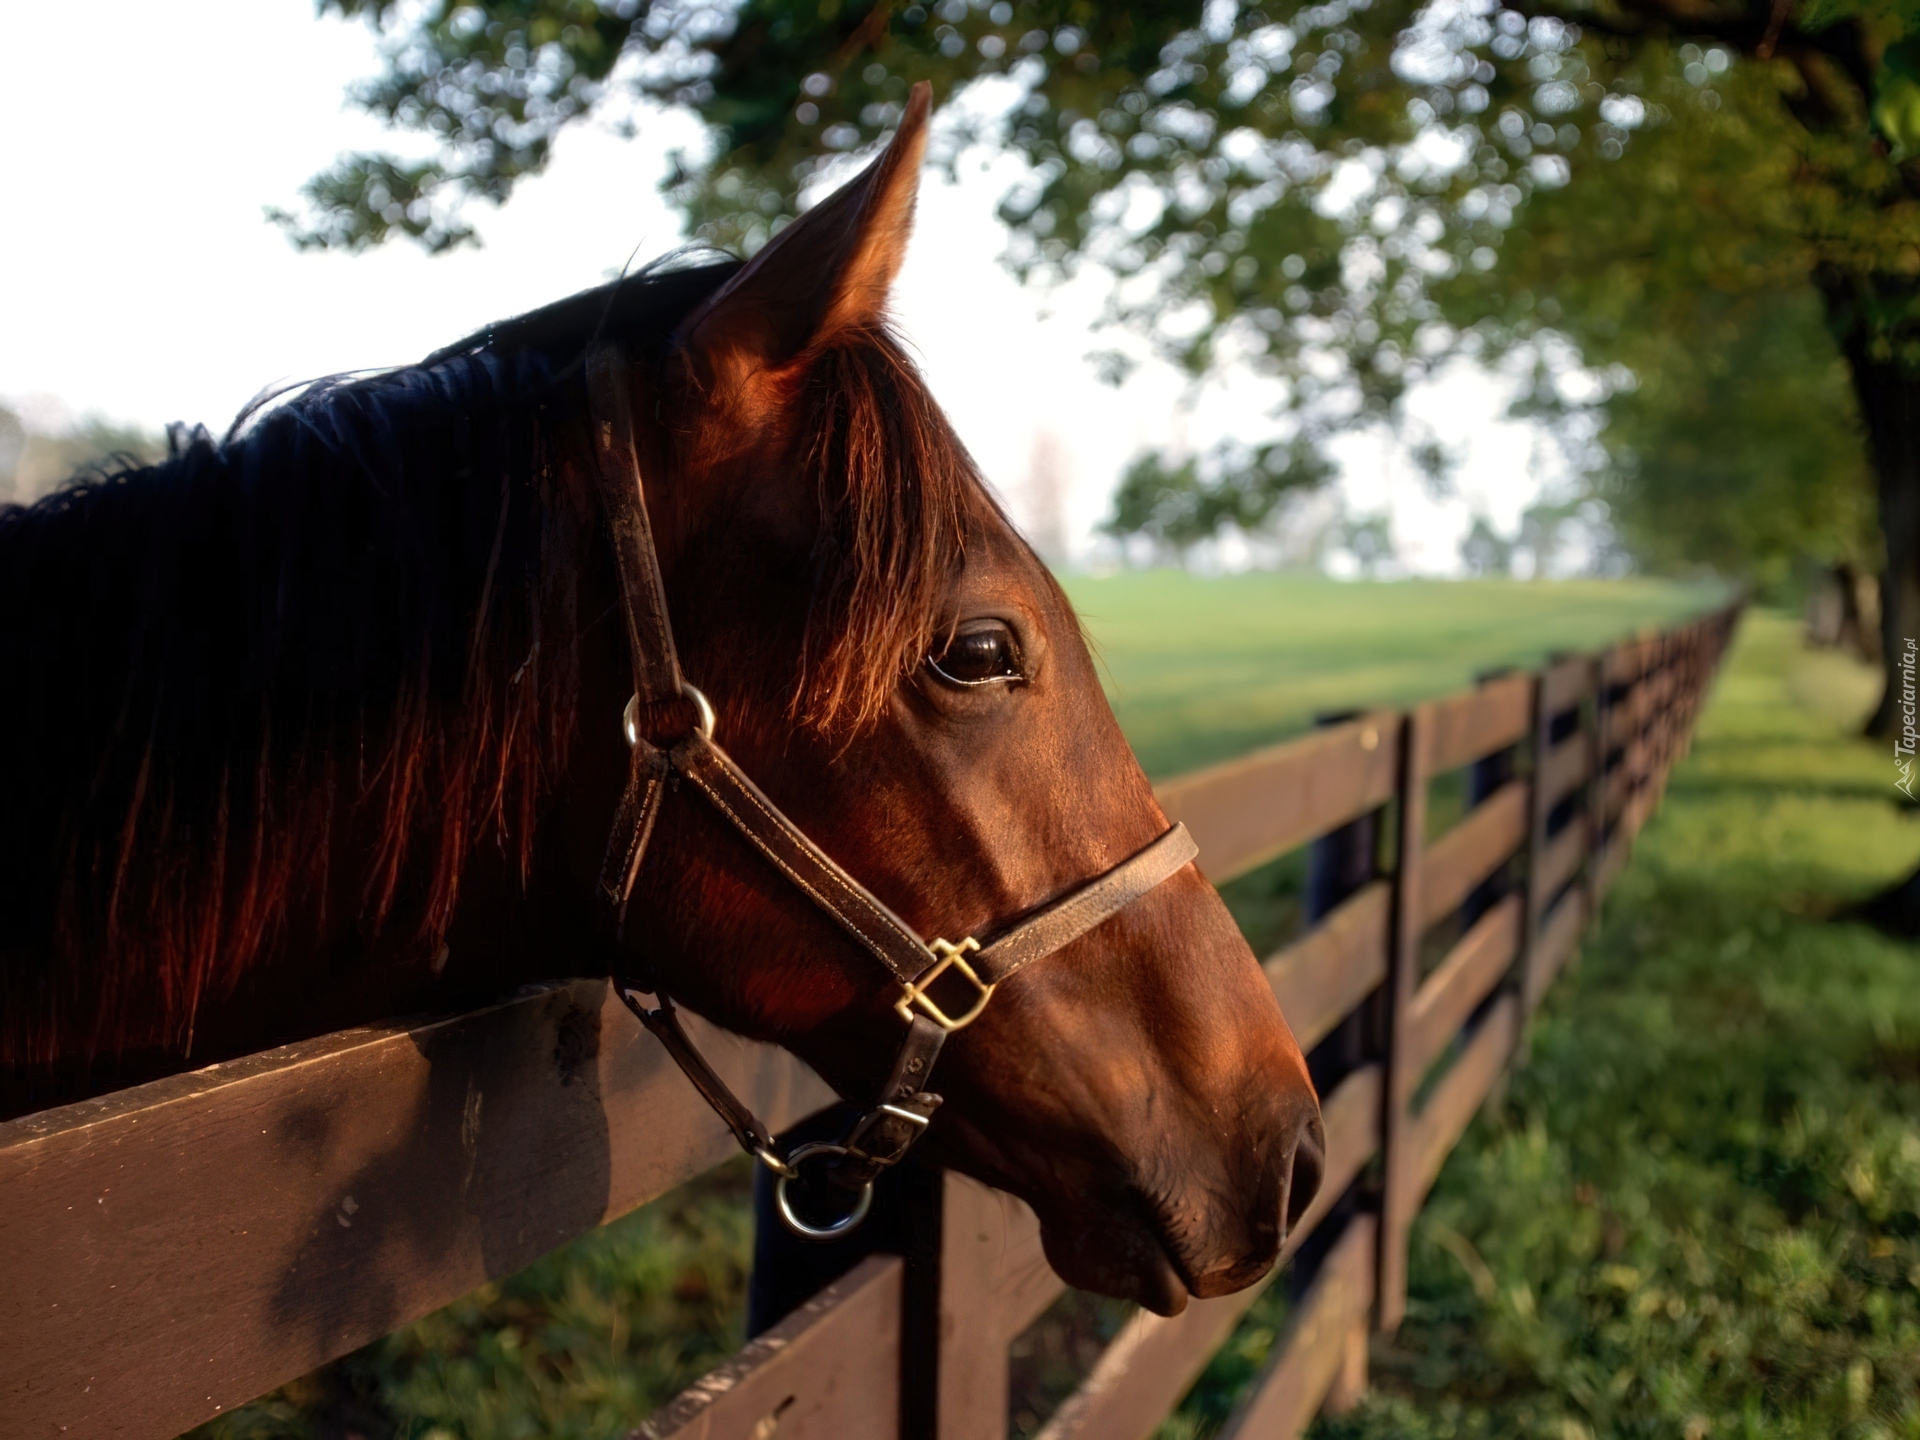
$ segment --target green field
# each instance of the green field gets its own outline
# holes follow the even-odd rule
[[[1236,755],[1307,729],[1317,714],[1353,708],[1402,705],[1459,689],[1490,668],[1536,665],[1557,650],[1590,650],[1725,603],[1722,587],[1641,580],[1532,583],[1507,581],[1345,583],[1308,575],[1257,573],[1208,579],[1165,569],[1066,581],[1105,671],[1110,696],[1134,749],[1156,779]]]
[[[1920,1435],[1920,957],[1830,918],[1835,909],[1920,860],[1920,821],[1892,806],[1892,761],[1846,736],[1871,695],[1872,677],[1834,656],[1805,654],[1789,620],[1751,618],[1694,749],[1610,900],[1604,925],[1533,1031],[1531,1060],[1454,1155],[1415,1234],[1410,1322],[1375,1354],[1376,1393],[1357,1415],[1320,1427],[1326,1437]],[[731,1166],[219,1423],[209,1436],[615,1437],[738,1344],[748,1241],[742,1167]],[[1107,665],[1118,711],[1152,771],[1164,775],[1301,730],[1318,710],[1439,694],[1492,667],[1595,644],[1705,608],[1718,592],[1646,582],[1611,584],[1339,584],[1311,579],[1143,574],[1070,582]],[[1264,1299],[1161,1437],[1186,1440],[1210,1433],[1284,1321],[1277,1298]],[[1035,1401],[1063,1383],[1052,1355],[1029,1367]],[[1260,930],[1275,896],[1233,895],[1245,923]]]

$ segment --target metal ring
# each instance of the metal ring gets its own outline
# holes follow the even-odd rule
[[[815,1240],[835,1239],[856,1229],[866,1218],[873,1198],[873,1181],[864,1185],[848,1215],[825,1227],[816,1227],[801,1219],[792,1207],[788,1194],[790,1180],[797,1177],[800,1164],[817,1155],[840,1156],[851,1153],[847,1146],[824,1142],[810,1142],[797,1147],[787,1158],[786,1164],[792,1175],[782,1174],[775,1185],[776,1202],[782,1219],[789,1229],[804,1239]]]
[[[714,709],[702,691],[683,681],[681,691],[695,707],[696,715],[695,730],[705,739],[711,739],[715,728],[716,718]],[[630,749],[639,744],[638,717],[640,698],[636,691],[630,698],[623,710],[622,719],[623,731]]]
[[[706,739],[711,739],[714,732],[716,721],[715,711],[703,692],[683,680],[681,684],[681,692],[694,704],[696,711],[696,730]]]
[[[798,1179],[799,1172],[788,1162],[783,1160],[767,1146],[756,1146],[753,1151],[754,1157],[783,1181]]]

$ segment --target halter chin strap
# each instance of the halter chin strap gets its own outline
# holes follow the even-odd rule
[[[589,354],[586,365],[599,490],[615,549],[636,689],[623,717],[631,761],[598,884],[617,938],[669,777],[683,779],[787,880],[887,969],[901,991],[893,1006],[907,1028],[890,1074],[875,1104],[857,1117],[839,1143],[801,1145],[783,1159],[764,1125],[697,1052],[666,992],[614,976],[622,1000],[660,1042],[746,1150],[779,1175],[777,1198],[786,1224],[808,1238],[833,1238],[863,1221],[877,1175],[903,1158],[942,1100],[926,1086],[946,1036],[979,1018],[999,983],[1090,931],[1172,876],[1198,853],[1185,827],[1177,824],[1115,867],[1065,892],[988,937],[926,941],[791,822],[713,739],[714,712],[703,695],[685,682],[678,663],[635,448],[626,366],[616,347],[602,344]],[[795,1213],[786,1191],[802,1163],[826,1159],[828,1179],[857,1196],[848,1215],[828,1226],[814,1226]],[[645,732],[642,718],[691,713],[692,726],[663,746]],[[963,1003],[938,1002],[929,990],[947,975],[964,982]]]

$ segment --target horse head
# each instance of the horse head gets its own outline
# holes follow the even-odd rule
[[[184,433],[174,457],[0,511],[0,667],[25,699],[0,711],[0,1110],[9,1114],[380,1017],[480,1005],[517,985],[612,963],[598,894],[603,850],[631,765],[620,729],[637,655],[614,622],[622,585],[596,499],[595,377],[618,377],[684,674],[714,702],[717,739],[781,810],[923,941],[991,936],[1155,842],[1168,825],[1115,723],[1068,600],[1000,513],[885,318],[907,239],[927,118],[923,88],[879,161],[740,264],[667,271],[563,301],[394,372],[321,381],[282,403],[251,409],[224,440]],[[1323,1137],[1307,1070],[1263,975],[1216,894],[1190,865],[999,986],[976,1021],[944,1042],[928,1145],[948,1162],[1033,1204],[1054,1266],[1070,1281],[1167,1311],[1255,1280],[1318,1185]],[[624,914],[622,964],[725,1027],[788,1046],[849,1097],[872,1096],[901,1042],[900,983],[685,786],[667,797]]]
[[[888,150],[865,172],[783,230],[682,320],[666,347],[628,371],[639,453],[672,622],[687,677],[712,700],[719,740],[783,811],[923,937],[984,935],[1140,850],[1168,826],[1114,719],[1070,603],[995,504],[886,319],[887,296],[907,244],[926,129],[926,87],[917,89]],[[1255,959],[1211,885],[1189,864],[1146,896],[998,988],[976,1022],[951,1036],[940,1060],[941,1107],[927,1143],[943,1161],[1028,1201],[1040,1216],[1048,1259],[1069,1282],[1175,1314],[1189,1298],[1231,1292],[1262,1275],[1318,1185],[1324,1141],[1305,1063]],[[848,1097],[874,1093],[900,1040],[899,985],[708,807],[670,796],[626,914],[624,944],[663,988],[722,1026],[788,1046]],[[583,714],[606,717],[580,761],[615,789],[624,662],[609,639],[583,690]]]

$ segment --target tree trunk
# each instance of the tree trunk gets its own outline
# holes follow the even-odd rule
[[[1884,291],[1896,294],[1913,288],[1905,282],[1830,275],[1822,278],[1821,287],[1830,319],[1850,369],[1876,472],[1879,514],[1886,552],[1880,583],[1882,697],[1865,729],[1868,736],[1892,737],[1899,723],[1900,661],[1908,637],[1920,639],[1920,375],[1903,363],[1899,354],[1911,337],[1881,332],[1868,318]]]
[[[1888,741],[1888,785],[1893,789],[1894,741],[1902,727],[1902,661],[1908,637],[1920,640],[1920,375],[1901,360],[1915,337],[1874,320],[1911,307],[1913,283],[1889,278],[1830,275],[1819,277],[1828,315],[1850,369],[1876,472],[1879,515],[1886,551],[1880,586],[1882,696],[1865,728],[1865,734]],[[1892,934],[1920,938],[1920,870],[1847,912]]]

